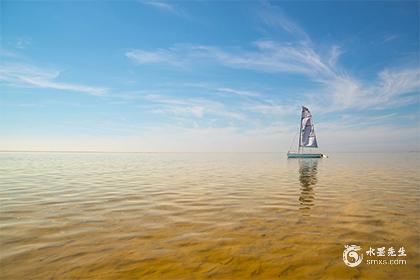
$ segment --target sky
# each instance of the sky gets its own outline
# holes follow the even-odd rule
[[[297,145],[296,135],[299,128],[301,105],[307,106],[312,112],[320,150],[327,152],[395,152],[420,150],[420,100],[419,1],[184,1],[0,1],[0,150],[144,152],[283,152]]]

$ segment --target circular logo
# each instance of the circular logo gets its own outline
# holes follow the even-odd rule
[[[363,258],[363,254],[360,254],[357,252],[361,250],[361,247],[356,245],[345,245],[345,249],[343,253],[343,260],[346,265],[350,267],[355,267],[359,265],[362,262]]]

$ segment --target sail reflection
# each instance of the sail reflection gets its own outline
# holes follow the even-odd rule
[[[299,198],[300,204],[300,209],[310,209],[314,204],[315,197],[314,188],[317,182],[317,175],[318,159],[299,159],[299,177],[301,188],[301,193]]]

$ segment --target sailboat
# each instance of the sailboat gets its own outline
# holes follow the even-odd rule
[[[314,125],[312,119],[312,115],[307,107],[302,106],[302,110],[300,126],[299,135],[299,140],[298,151],[294,152],[288,151],[287,156],[289,158],[319,158],[326,157],[326,155],[321,153],[315,153],[304,151],[304,148],[318,148],[318,145],[314,129]]]

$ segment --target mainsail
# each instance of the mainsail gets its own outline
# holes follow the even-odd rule
[[[302,147],[309,147],[316,148],[318,147],[314,129],[313,121],[312,120],[312,116],[308,108],[302,106],[301,126],[299,146]]]

